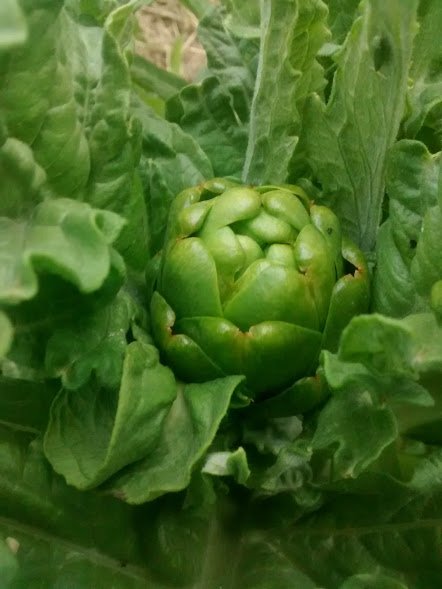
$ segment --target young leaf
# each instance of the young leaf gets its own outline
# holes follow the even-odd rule
[[[295,1],[289,0],[269,0],[262,3],[260,58],[250,120],[250,130],[246,157],[242,178],[249,183],[282,183],[286,181],[288,173],[288,167],[301,130],[301,117],[306,96],[311,92],[321,90],[322,84],[321,70],[315,58],[319,49],[327,38],[325,20],[327,12],[325,4],[320,0]]]
[[[254,83],[254,62],[257,52],[256,44],[236,39],[226,29],[222,10],[211,8],[199,23],[198,35],[207,51],[208,71],[202,82],[185,88],[167,103],[166,115],[169,120],[178,124],[197,141],[209,158],[216,176],[233,176],[240,177],[246,148],[249,116]]]

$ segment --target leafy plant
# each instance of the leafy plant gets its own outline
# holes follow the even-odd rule
[[[226,0],[216,6],[197,0],[183,2],[199,19],[199,34],[209,61],[198,82],[190,84],[134,55],[137,11],[143,2],[134,0],[9,0],[0,6],[0,584],[4,589],[128,588],[183,589],[433,589],[441,586],[442,454],[442,302],[441,45],[437,42],[442,23],[440,0],[327,0],[261,0]],[[274,325],[273,338],[257,351],[247,340],[249,329],[264,322]]]

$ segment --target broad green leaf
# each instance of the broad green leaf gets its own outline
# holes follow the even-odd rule
[[[11,346],[13,337],[13,327],[11,323],[6,314],[0,311],[0,359],[4,357],[8,352]]]
[[[442,4],[437,0],[421,0],[419,7],[419,29],[415,39],[412,62],[410,70],[411,83],[408,92],[408,107],[403,126],[404,135],[413,138],[417,137],[426,142],[431,151],[439,151],[442,147],[442,138],[440,134],[440,121],[442,105],[442,72],[441,68],[442,58],[442,48],[440,44],[433,41],[438,36],[442,23]]]
[[[192,472],[198,462],[202,458],[212,442],[220,424],[228,409],[231,398],[242,379],[238,377],[227,377],[201,384],[182,385],[178,389],[177,396],[162,426],[159,438],[150,454],[143,460],[129,467],[113,480],[110,484],[113,494],[130,503],[136,504],[152,500],[168,492],[180,491],[189,484]]]
[[[51,383],[49,384],[16,378],[8,378],[0,375],[0,420],[3,425],[13,430],[29,432],[36,434],[42,433],[46,428],[49,417],[49,411],[58,387]]]
[[[132,78],[136,83],[140,87],[146,92],[152,92],[156,94],[163,100],[167,100],[173,96],[183,88],[186,84],[183,79],[167,71],[160,68],[151,62],[139,55],[134,55],[130,70]]]
[[[120,295],[109,305],[105,306],[92,314],[83,314],[66,326],[60,326],[55,329],[48,342],[46,350],[45,363],[47,374],[51,377],[60,377],[63,385],[68,390],[75,390],[86,384],[90,380],[92,373],[100,385],[109,388],[118,387],[122,376],[124,356],[126,351],[127,341],[126,336],[136,311],[131,298]]]
[[[398,580],[389,576],[376,574],[366,573],[367,574],[355,575],[350,578],[341,585],[340,589],[408,589],[406,585]]]
[[[380,229],[377,247],[377,264],[374,283],[374,309],[389,315],[400,317],[410,313],[428,309],[430,293],[433,283],[442,277],[442,267],[439,252],[442,245],[440,233],[441,213],[437,203],[437,195],[440,170],[440,157],[431,155],[423,143],[403,140],[393,146],[389,157],[387,169],[387,187],[389,198],[389,217]]]
[[[353,588],[376,589],[425,589],[429,587],[438,587],[442,579],[442,566],[434,548],[440,549],[440,537],[439,530],[442,513],[441,493],[430,496],[417,496],[413,499],[392,495],[386,489],[383,495],[377,492],[366,494],[342,493],[336,496],[318,512],[308,516],[282,531],[282,552],[293,563],[302,563],[303,572],[310,574],[317,586],[329,589]]]
[[[409,316],[401,320],[391,319],[377,314],[355,317],[344,332],[340,344],[338,356],[341,360],[364,364],[375,370],[380,374],[391,375],[397,377],[401,375],[414,378],[420,374],[442,368],[442,330],[431,313],[424,313]]]
[[[318,507],[322,501],[322,493],[317,489],[312,487],[313,473],[310,463],[312,455],[311,449],[302,440],[300,443],[288,444],[281,448],[273,464],[263,470],[257,465],[251,464],[252,474],[248,482],[249,486],[255,491],[256,496],[275,497],[275,503],[282,497],[289,496],[293,503],[293,507],[297,507],[299,511],[311,510]]]
[[[76,588],[107,587],[91,582],[98,579],[100,570],[107,580],[113,575],[121,576],[121,588],[146,586],[147,572],[137,567],[130,566],[138,564],[139,553],[137,533],[133,525],[134,512],[121,502],[92,493],[81,493],[67,486],[61,478],[54,473],[43,456],[39,442],[30,433],[14,432],[2,426],[0,432],[0,474],[2,483],[0,487],[0,536],[11,539],[16,550],[19,569],[16,583],[12,588],[34,587],[37,581],[46,582],[42,587],[67,587],[61,581],[66,573],[66,581],[75,570],[84,572],[83,584],[73,584]],[[129,564],[127,572],[120,567],[121,562]],[[128,584],[132,577],[138,578],[138,584]],[[58,573],[61,580],[56,584]],[[93,525],[84,525],[88,521]]]
[[[123,468],[142,459],[156,451],[163,431],[167,426],[167,417],[172,403],[176,396],[176,383],[171,371],[159,363],[156,348],[139,342],[133,342],[127,346],[119,392],[106,388],[92,381],[75,391],[62,390],[54,401],[44,444],[45,453],[55,470],[64,476],[68,483],[82,489],[95,487]]]
[[[249,183],[282,183],[287,180],[289,163],[301,132],[303,108],[308,93],[322,90],[322,80],[321,69],[315,58],[319,49],[327,38],[325,20],[327,12],[325,4],[320,0],[292,1],[294,0],[266,0],[262,4],[261,44],[257,76],[250,120],[250,130],[246,157],[242,178]]]
[[[168,122],[137,102],[136,112],[142,124],[142,131],[143,139],[140,166],[140,174],[146,199],[148,213],[151,251],[155,253],[162,248],[170,205],[175,196],[188,187],[193,186],[213,177],[214,173],[210,162],[208,158],[191,135],[186,134],[179,126]]]
[[[260,9],[260,3],[255,0],[225,0],[224,3],[228,8],[228,12],[225,19],[226,28],[236,37],[249,39],[260,39],[260,22],[261,18]]]
[[[317,585],[304,569],[303,565],[298,563],[285,553],[278,539],[256,534],[250,534],[241,541],[242,558],[239,563],[235,562],[230,568],[234,570],[232,583],[226,587],[243,587],[249,589],[286,589],[290,588],[309,589],[318,589]]]
[[[394,441],[398,434],[395,420],[392,411],[378,402],[369,392],[349,389],[335,395],[321,412],[313,441],[313,449],[336,448],[333,454],[334,476],[345,478],[353,478],[358,476],[378,458],[384,449]]]
[[[15,304],[33,298],[38,290],[38,272],[43,271],[58,275],[75,285],[82,293],[89,293],[99,289],[104,283],[110,271],[113,254],[110,244],[116,239],[124,223],[123,219],[111,212],[93,209],[87,204],[67,199],[46,200],[38,205],[29,221],[15,221],[0,217],[0,302],[8,304]]]
[[[413,38],[416,28],[417,0],[365,1],[361,5],[361,16],[354,22],[343,48],[336,57],[337,67],[329,100],[326,105],[316,94],[309,99],[304,112],[303,127],[291,173],[294,179],[305,172],[305,160],[311,168],[314,178],[321,183],[325,200],[339,216],[345,232],[366,252],[373,250],[380,220],[385,188],[385,170],[387,153],[396,138],[403,112]]]
[[[0,6],[0,51],[15,46],[23,44],[27,37],[27,28],[26,21],[19,3],[18,0],[4,0]]]
[[[86,197],[88,201],[101,208],[105,208],[122,214],[128,222],[117,243],[117,247],[131,266],[140,271],[144,271],[148,250],[148,233],[147,218],[141,183],[137,169],[141,151],[141,128],[131,111],[131,79],[127,51],[128,37],[130,40],[130,28],[134,26],[133,18],[134,2],[129,2],[109,15],[101,39],[97,39],[95,35],[88,35],[88,54],[92,56],[97,53],[97,40],[101,55],[95,57],[100,64],[99,75],[92,83],[96,86],[95,101],[90,112],[90,139],[91,173]],[[113,90],[119,87],[119,93]]]
[[[209,158],[216,176],[241,176],[247,141],[249,115],[254,83],[257,48],[256,43],[235,39],[226,28],[222,9],[211,7],[201,19],[198,30],[198,35],[206,50],[208,61],[208,71],[202,82],[187,87],[168,101],[166,111],[167,118],[171,121],[177,123],[197,141]]]

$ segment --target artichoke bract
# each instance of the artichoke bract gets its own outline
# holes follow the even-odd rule
[[[368,274],[363,255],[358,248],[342,237],[338,219],[329,208],[311,203],[302,189],[296,186],[272,186],[254,187],[240,186],[224,180],[216,179],[180,193],[172,205],[154,293],[151,299],[151,318],[153,335],[165,360],[183,381],[200,382],[231,374],[245,374],[247,388],[253,396],[280,391],[302,377],[314,374],[321,348],[334,349],[345,326],[353,315],[367,311],[368,304]]]

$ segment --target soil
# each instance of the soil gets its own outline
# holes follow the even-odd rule
[[[204,50],[198,41],[196,32],[198,21],[192,13],[180,4],[179,0],[157,0],[150,5],[142,8],[139,12],[140,33],[137,45],[137,51],[159,66],[183,77],[189,81],[194,80],[198,73],[206,64],[206,56]]]

